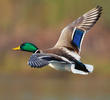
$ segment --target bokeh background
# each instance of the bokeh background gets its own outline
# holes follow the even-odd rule
[[[0,100],[110,100],[110,42],[110,0],[0,0]],[[31,54],[26,52],[15,52],[10,49],[19,45],[24,42],[30,42],[35,44],[41,49],[45,49],[53,46],[57,41],[61,31],[65,26],[80,16],[84,13],[96,6],[97,5],[101,5],[103,8],[103,13],[100,19],[94,27],[86,35],[84,40],[81,54],[82,58],[81,60],[86,63],[91,64],[95,66],[94,72],[87,76],[76,75],[69,72],[65,72],[57,71],[47,67],[40,69],[33,69],[28,66],[27,62]]]

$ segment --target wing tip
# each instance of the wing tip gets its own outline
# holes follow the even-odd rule
[[[99,5],[97,5],[96,8],[98,12],[98,15],[96,21],[99,19],[102,13],[103,9],[103,7]]]
[[[33,68],[40,68],[45,66],[49,64],[48,61],[44,60],[39,58],[37,53],[34,54],[33,53],[29,60],[28,62],[29,63],[27,64]]]
[[[95,7],[101,11],[103,10],[103,7],[99,5],[98,5]]]
[[[96,8],[98,12],[100,18],[101,13],[102,15],[103,7],[99,5],[98,6],[97,4]]]
[[[85,30],[89,30],[99,19],[102,13],[103,7],[99,5],[96,6],[96,7],[84,14],[86,18],[87,17],[88,17],[87,20],[89,19],[90,20],[91,18],[92,22],[91,21],[92,24],[87,26],[86,24],[88,23],[84,22],[81,27],[85,29]],[[85,24],[85,25],[84,26],[84,24]]]

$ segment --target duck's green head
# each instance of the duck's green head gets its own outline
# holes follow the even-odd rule
[[[19,46],[15,48],[12,49],[14,50],[18,50],[30,52],[36,53],[34,52],[39,52],[38,48],[36,48],[38,47],[31,43],[24,43]]]

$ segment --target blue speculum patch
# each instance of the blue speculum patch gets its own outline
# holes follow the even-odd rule
[[[80,47],[81,41],[84,34],[84,31],[80,29],[75,28],[77,29],[74,31],[74,33],[72,43],[75,44],[79,49]]]

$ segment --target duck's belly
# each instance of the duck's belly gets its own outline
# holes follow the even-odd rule
[[[56,63],[57,62],[53,63],[55,62],[49,64],[50,67],[55,69],[58,70],[67,71],[71,71],[71,64]]]

